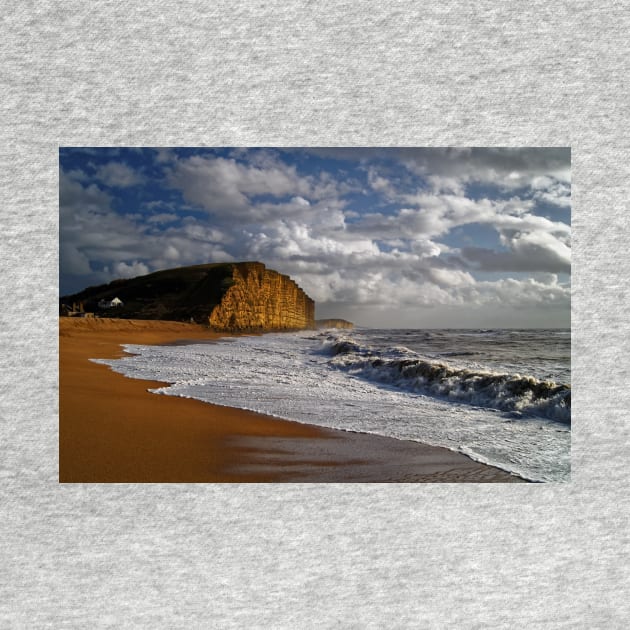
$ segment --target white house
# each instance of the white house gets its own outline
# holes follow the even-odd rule
[[[118,297],[114,297],[111,301],[105,300],[100,300],[98,304],[99,308],[106,308],[104,309],[123,306],[123,302]]]

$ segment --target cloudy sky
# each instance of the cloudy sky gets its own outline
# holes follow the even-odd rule
[[[64,295],[117,278],[131,277],[166,268],[210,262],[256,260],[292,277],[317,303],[316,317],[344,317],[365,326],[412,327],[569,327],[570,323],[570,149],[561,148],[225,148],[60,148],[60,295]]]

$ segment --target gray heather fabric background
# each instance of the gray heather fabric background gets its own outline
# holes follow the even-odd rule
[[[0,24],[1,128],[0,154],[1,218],[1,402],[0,628],[627,628],[630,622],[627,466],[628,462],[627,219],[630,152],[628,129],[628,59],[629,7],[627,2],[254,2],[4,2]],[[574,291],[573,296],[573,471],[571,483],[541,485],[61,485],[57,483],[58,444],[57,294],[58,288],[58,146],[63,145],[375,145],[573,146]]]

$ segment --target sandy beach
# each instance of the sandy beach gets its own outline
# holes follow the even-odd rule
[[[521,482],[520,478],[448,450],[384,437],[326,429],[193,400],[153,394],[147,390],[163,383],[127,378],[89,360],[93,358],[113,358],[123,356],[122,344],[158,344],[186,340],[219,338],[217,334],[199,325],[171,322],[105,319],[60,318],[59,331],[60,365],[59,482]]]

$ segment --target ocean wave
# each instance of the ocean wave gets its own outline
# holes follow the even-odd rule
[[[457,368],[442,362],[429,361],[423,358],[402,356],[401,348],[396,348],[395,356],[389,353],[381,354],[346,337],[329,337],[324,343],[325,351],[333,356],[329,364],[355,376],[409,391],[474,405],[513,413],[515,417],[532,416],[542,417],[571,425],[571,386],[537,379],[533,376]]]

